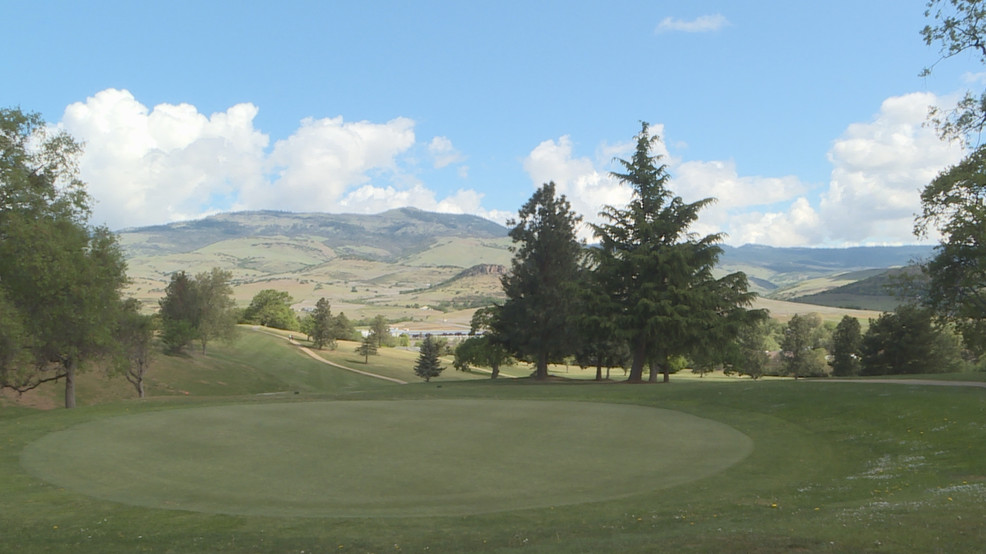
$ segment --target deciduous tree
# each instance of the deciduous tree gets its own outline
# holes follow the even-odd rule
[[[121,310],[119,324],[116,335],[119,349],[117,353],[117,368],[134,387],[139,398],[145,398],[144,378],[150,366],[153,350],[152,346],[155,331],[154,318],[150,315],[141,313],[139,302],[132,298],[125,301]]]
[[[268,327],[285,330],[294,331],[299,330],[299,322],[297,316],[291,306],[293,299],[287,292],[270,289],[265,289],[260,291],[254,296],[249,305],[244,311],[241,318],[242,323],[257,324]]]
[[[785,371],[797,379],[801,377],[824,375],[826,366],[825,351],[816,344],[813,338],[818,336],[816,331],[821,325],[821,318],[816,314],[795,314],[785,328],[781,346],[784,363]]]
[[[1,109],[0,114],[0,292],[0,309],[10,315],[0,326],[1,338],[16,350],[0,355],[0,386],[23,392],[50,381],[65,379],[65,407],[75,407],[75,376],[87,362],[111,352],[121,290],[126,281],[126,266],[116,237],[105,228],[88,225],[90,199],[77,175],[77,160],[82,148],[67,133],[50,130],[37,114],[26,114],[16,109]]]

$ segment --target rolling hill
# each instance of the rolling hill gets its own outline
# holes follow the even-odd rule
[[[507,228],[476,216],[432,213],[406,207],[371,215],[278,212],[266,211],[219,214],[200,220],[124,230],[118,233],[128,261],[131,284],[127,293],[141,300],[150,309],[156,306],[172,273],[182,270],[194,274],[218,267],[232,272],[236,301],[243,306],[261,289],[273,288],[291,293],[298,309],[311,308],[320,297],[329,299],[333,310],[358,320],[382,314],[392,320],[465,324],[473,308],[503,298],[499,278],[512,257]],[[749,245],[738,247],[724,246],[720,272],[745,271],[755,292],[778,301],[819,293],[852,283],[931,254],[929,246],[845,248],[841,249],[783,248]]]

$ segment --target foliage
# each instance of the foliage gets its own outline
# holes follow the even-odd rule
[[[941,317],[954,323],[963,335],[967,346],[978,356],[986,352],[986,276],[986,145],[976,150],[961,162],[938,175],[921,193],[922,213],[918,218],[915,231],[920,236],[926,235],[929,229],[934,228],[941,233],[942,239],[933,258],[924,265],[928,280],[923,301]]]
[[[676,355],[688,355],[734,334],[747,318],[745,307],[753,300],[744,274],[739,272],[715,279],[712,272],[723,249],[716,245],[723,238],[718,234],[699,237],[688,230],[698,217],[698,212],[714,200],[706,199],[688,204],[666,187],[670,178],[660,155],[650,153],[660,137],[650,135],[647,123],[643,122],[631,160],[618,160],[626,172],[612,175],[632,188],[632,198],[627,208],[605,207],[601,214],[608,223],[592,226],[601,246],[595,253],[597,278],[608,295],[607,308],[615,324],[630,345],[633,358],[628,381],[641,382],[644,365],[652,366],[651,380],[657,379],[654,369],[663,368],[666,381],[670,372],[669,360]]]
[[[845,315],[837,326],[833,335],[831,352],[832,356],[832,375],[837,376],[849,376],[858,375],[860,371],[860,360],[862,339],[861,326],[857,318]]]
[[[786,326],[781,344],[782,355],[784,359],[784,367],[787,374],[796,377],[821,376],[825,374],[827,366],[824,349],[817,342],[819,335],[818,331],[821,326],[821,318],[816,314],[795,314]]]
[[[419,356],[414,366],[414,370],[415,374],[429,382],[431,378],[438,376],[445,369],[441,366],[439,357],[441,346],[430,333],[426,337],[421,346]]]
[[[336,338],[333,333],[332,324],[332,318],[329,301],[323,297],[318,300],[315,308],[312,312],[310,318],[310,325],[306,331],[316,349],[321,349],[327,346],[331,349],[335,349],[335,342]]]
[[[494,332],[512,354],[535,365],[535,378],[544,380],[548,375],[547,364],[560,361],[575,350],[576,335],[574,321],[579,311],[576,303],[579,275],[582,270],[583,245],[576,237],[575,229],[581,218],[572,211],[570,204],[564,195],[556,196],[556,185],[552,182],[541,186],[518,212],[518,219],[509,221],[514,256],[510,272],[501,279],[507,300],[500,308],[494,324]]]
[[[134,299],[127,299],[124,303],[121,313],[116,334],[119,349],[116,355],[116,362],[117,368],[134,387],[139,398],[145,398],[144,379],[151,363],[155,330],[155,318],[150,315],[140,313],[140,303]]]
[[[928,309],[912,305],[903,305],[893,312],[883,314],[871,323],[861,342],[862,375],[875,375],[929,373],[940,373],[957,370],[960,363],[958,347],[948,330],[934,325],[932,314]]]
[[[355,352],[364,357],[364,363],[368,365],[368,359],[370,355],[376,355],[378,351],[378,341],[376,337],[375,338],[372,332],[363,337],[358,346],[356,347]]]
[[[214,267],[209,273],[203,272],[191,278],[183,271],[172,274],[171,280],[165,290],[165,296],[159,302],[159,312],[162,322],[162,341],[169,352],[176,353],[187,347],[194,341],[199,341],[204,354],[209,341],[214,339],[229,340],[235,335],[235,303],[232,297],[231,273]]]
[[[255,294],[249,305],[244,311],[241,318],[241,323],[257,324],[268,327],[285,330],[294,331],[299,330],[299,321],[291,306],[293,299],[287,292],[270,289],[264,289]]]
[[[396,343],[390,331],[390,326],[384,315],[377,315],[370,321],[370,334],[377,342],[378,347],[392,346]]]
[[[771,323],[767,320],[761,320],[741,327],[733,341],[729,342],[730,348],[725,358],[724,371],[727,375],[731,374],[746,375],[756,380],[764,375],[769,361]]]
[[[88,226],[90,199],[77,175],[77,160],[82,148],[67,133],[50,130],[37,114],[25,114],[17,109],[1,109],[0,114],[0,308],[5,316],[0,324],[0,341],[10,345],[11,351],[0,354],[0,387],[23,392],[53,380],[65,379],[65,407],[75,407],[75,375],[88,362],[113,350],[113,331],[121,304],[120,291],[127,280],[125,263],[116,237],[105,228]]]
[[[979,0],[928,0],[925,16],[934,20],[924,27],[921,33],[927,45],[939,44],[940,57],[937,63],[964,53],[969,53],[978,58],[980,63],[986,64],[986,9]],[[943,112],[937,108],[932,108],[929,117],[943,139],[958,139],[970,144],[974,142],[973,137],[979,135],[986,126],[986,91],[977,95],[968,90],[954,108]],[[933,66],[924,69],[922,75],[931,74]]]

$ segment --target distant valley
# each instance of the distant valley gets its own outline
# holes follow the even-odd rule
[[[507,228],[476,216],[432,213],[407,207],[372,215],[272,212],[268,211],[220,214],[196,221],[124,230],[119,233],[133,281],[128,292],[150,307],[157,304],[172,273],[181,270],[193,274],[217,267],[233,272],[236,300],[244,306],[259,289],[272,288],[289,292],[300,309],[312,306],[322,296],[330,300],[334,312],[343,311],[354,320],[381,314],[393,320],[414,321],[430,325],[465,324],[472,309],[503,297],[498,280],[512,258]],[[745,271],[753,289],[766,297],[789,301],[812,294],[815,303],[825,304],[817,295],[876,276],[931,254],[931,246],[873,247],[839,249],[782,248],[750,246],[725,247],[720,266],[722,272]],[[857,292],[842,292],[845,303],[829,305],[877,309]]]

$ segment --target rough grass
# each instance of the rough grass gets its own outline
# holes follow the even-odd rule
[[[453,400],[473,404],[480,417],[487,402],[528,400],[603,403],[667,409],[721,422],[752,438],[751,455],[718,474],[659,490],[645,489],[611,501],[588,498],[582,503],[475,514],[372,517],[281,517],[214,514],[134,506],[98,499],[34,478],[20,463],[26,447],[52,433],[129,414],[199,407],[284,404],[285,398],[253,395],[228,398],[202,398],[193,394],[45,412],[13,407],[0,408],[0,525],[4,549],[14,552],[317,552],[332,551],[501,552],[523,547],[539,552],[605,551],[762,552],[981,552],[986,538],[986,393],[980,388],[888,384],[678,379],[667,385],[543,384],[524,379],[484,380],[437,384],[387,385],[290,395],[297,400]],[[647,432],[640,417],[613,416],[601,424],[615,434],[636,439]],[[446,455],[429,464],[415,464],[414,473],[440,479],[444,462],[467,467],[473,462]],[[509,467],[520,476],[551,461],[518,460]],[[609,458],[608,472],[619,476],[627,461],[615,452]],[[677,466],[660,470],[671,479],[688,468]],[[295,355],[286,350],[284,368]],[[652,452],[657,469],[661,452]],[[359,429],[370,434],[378,424]],[[586,480],[598,472],[586,469]],[[467,427],[482,425],[472,418]],[[419,422],[425,434],[429,422]]]

